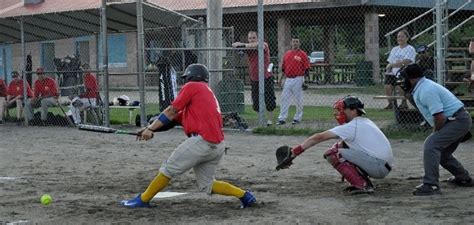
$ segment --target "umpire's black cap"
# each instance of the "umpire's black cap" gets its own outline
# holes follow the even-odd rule
[[[201,64],[190,64],[186,69],[184,73],[181,77],[186,79],[186,81],[203,81],[208,82],[209,77],[209,73],[208,69],[205,65]]]
[[[406,67],[401,69],[400,74],[403,78],[408,79],[413,79],[418,78],[423,76],[423,69],[417,64],[409,64],[411,65],[407,65]]]

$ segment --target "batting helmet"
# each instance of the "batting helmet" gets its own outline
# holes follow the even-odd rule
[[[181,77],[186,79],[186,81],[203,81],[208,82],[209,74],[209,72],[206,66],[202,64],[190,64],[186,69],[184,73]]]

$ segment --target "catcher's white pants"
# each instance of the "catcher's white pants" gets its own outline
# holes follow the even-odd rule
[[[299,121],[301,121],[303,114],[303,91],[302,87],[304,80],[304,76],[299,76],[295,78],[288,78],[285,80],[281,97],[280,112],[278,119],[280,121],[285,121],[288,116],[288,112],[291,101],[293,99],[295,100],[296,112],[293,119]]]
[[[82,98],[81,98],[76,101],[80,101],[82,103],[81,106],[77,107],[75,107],[71,102],[70,108],[75,125],[81,123],[81,118],[80,113],[90,107],[95,107],[96,105],[96,99]]]

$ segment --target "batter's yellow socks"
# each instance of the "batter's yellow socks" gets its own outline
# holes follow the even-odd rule
[[[161,173],[159,173],[150,184],[144,193],[142,193],[141,198],[141,200],[145,202],[149,202],[157,193],[167,186],[171,178],[168,177]]]
[[[244,196],[245,192],[245,191],[233,185],[226,182],[216,180],[216,181],[213,182],[212,191],[212,193],[217,194],[219,194],[229,196],[234,196],[238,198],[242,198]]]

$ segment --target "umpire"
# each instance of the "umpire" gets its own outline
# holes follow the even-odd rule
[[[416,64],[411,64],[399,73],[403,82],[402,87],[407,92],[411,92],[417,107],[427,122],[433,127],[433,131],[426,139],[424,145],[424,152],[423,159],[425,174],[423,178],[423,184],[417,186],[413,194],[416,195],[427,195],[442,194],[439,185],[439,164],[455,176],[448,178],[447,182],[460,186],[473,186],[473,182],[469,173],[453,155],[453,153],[461,142],[465,141],[471,137],[470,131],[472,124],[472,120],[469,113],[465,110],[464,105],[458,98],[447,89],[437,83],[422,76],[423,70]]]

